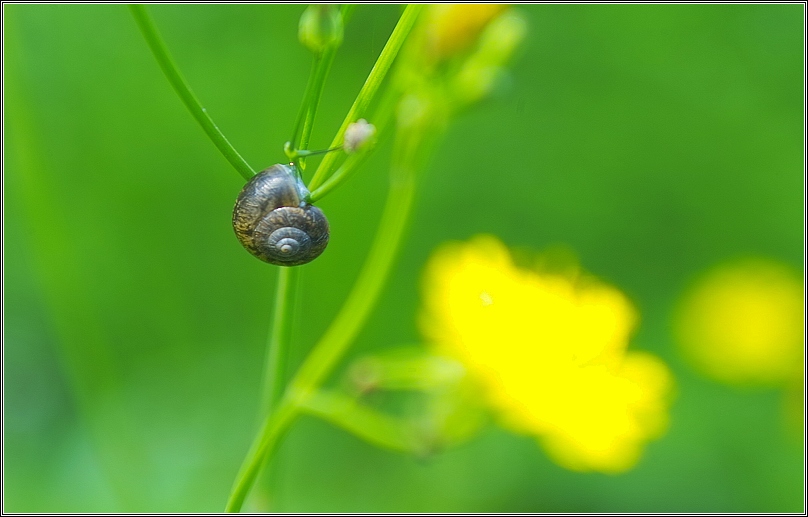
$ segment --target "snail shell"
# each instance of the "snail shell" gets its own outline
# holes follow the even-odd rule
[[[237,198],[233,213],[232,223],[239,241],[252,255],[268,263],[284,266],[293,266],[308,263],[320,255],[327,245],[329,238],[329,226],[326,218],[321,210],[304,201],[308,192],[291,167],[277,163],[254,176],[244,187]]]

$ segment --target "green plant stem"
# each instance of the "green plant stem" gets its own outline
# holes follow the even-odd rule
[[[306,102],[308,104],[300,141],[297,149],[307,150],[309,145],[314,121],[324,87],[326,78],[331,69],[338,47],[332,46],[323,52],[322,58],[318,59],[319,63],[315,72],[314,83],[311,96]],[[301,167],[305,170],[305,158],[300,158]]]
[[[376,302],[381,290],[385,283],[398,248],[411,208],[415,188],[414,171],[410,165],[413,157],[403,160],[398,160],[394,157],[390,189],[379,229],[377,233],[368,258],[353,288],[341,310],[318,343],[307,357],[290,384],[286,396],[297,401],[303,400],[316,389],[333,368],[358,333]],[[396,144],[400,148],[405,146]]]
[[[347,180],[367,159],[378,144],[378,142],[374,147],[366,150],[361,150],[354,154],[349,155],[339,168],[325,182],[309,195],[310,202],[316,202]],[[388,123],[392,117],[394,111],[395,103],[400,97],[398,90],[390,88],[375,111],[374,116],[377,138],[379,141],[385,135]]]
[[[354,9],[355,11],[356,5],[354,4],[343,4],[340,6],[340,10],[343,22],[343,25],[347,25],[347,24],[352,16]]]
[[[292,136],[289,141],[291,154],[289,154],[289,159],[294,161],[295,157],[294,151],[298,150],[300,146],[297,140],[304,122],[309,112],[310,100],[315,87],[315,82],[322,59],[320,55],[315,55],[312,62],[312,66],[303,99],[296,119]]]
[[[298,161],[303,169],[305,169],[305,156],[299,155],[297,151],[308,149],[314,121],[326,79],[334,60],[338,46],[334,45],[328,48],[321,54],[315,55],[309,80],[299,114],[295,124],[295,128],[290,142],[292,147],[288,154],[291,161]],[[340,7],[341,15],[345,25],[354,10],[354,5],[347,4]],[[298,143],[296,138],[300,132],[302,127],[302,135]]]
[[[163,72],[178,95],[213,143],[237,171],[246,179],[250,179],[256,173],[229,142],[213,121],[192,91],[174,62],[145,5],[128,5],[136,22]]]
[[[314,203],[321,199],[335,188],[345,181],[363,163],[370,154],[369,151],[350,155],[335,173],[319,187],[309,195],[310,202]]]
[[[273,413],[267,416],[258,434],[246,456],[237,476],[225,509],[227,513],[239,512],[264,463],[274,450],[283,434],[298,415],[300,411],[299,407],[294,406],[282,398],[280,403]]]
[[[419,4],[411,4],[406,7],[386,44],[333,140],[329,148],[337,147],[342,144],[344,134],[349,124],[353,123],[364,114],[368,106],[374,97],[414,24],[423,7]],[[308,186],[309,191],[314,191],[323,183],[338,157],[338,153],[331,153],[326,155],[320,164]]]
[[[404,453],[414,453],[419,452],[425,448],[421,443],[422,439],[414,423],[403,418],[389,415],[362,404],[356,398],[334,391],[325,391],[321,390],[310,396],[301,408],[303,412],[316,416],[352,433],[377,446]]]
[[[365,322],[377,300],[385,283],[400,245],[412,205],[415,190],[414,149],[410,138],[400,138],[395,147],[400,151],[394,152],[390,187],[381,222],[377,230],[369,255],[351,292],[337,316],[296,374],[274,412],[269,414],[246,457],[238,474],[226,508],[229,513],[239,511],[262,466],[278,444],[278,439],[299,413],[308,398],[331,371]]]
[[[272,411],[280,396],[284,383],[285,368],[289,345],[289,332],[292,315],[292,303],[296,286],[296,282],[299,271],[297,267],[278,267],[278,272],[273,313],[267,345],[267,359],[264,374],[260,414],[262,419]]]

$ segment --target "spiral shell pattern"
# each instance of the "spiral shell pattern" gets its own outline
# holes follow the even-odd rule
[[[285,266],[293,266],[307,263],[320,255],[328,244],[329,230],[327,219],[321,210],[303,201],[307,191],[289,166],[278,163],[257,174],[244,187],[238,197],[233,212],[233,227],[240,242],[251,254],[268,263]]]

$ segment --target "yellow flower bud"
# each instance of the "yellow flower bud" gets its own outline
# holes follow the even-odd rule
[[[461,53],[470,48],[476,40],[482,30],[490,21],[508,6],[497,4],[441,4],[439,5],[430,5],[427,13],[426,36],[428,52],[438,61]]]
[[[462,103],[468,104],[478,101],[487,95],[507,77],[505,65],[524,38],[527,32],[527,23],[523,16],[512,10],[502,14],[490,22],[480,36],[476,51],[465,60],[462,67],[453,80],[452,87],[458,100]]]

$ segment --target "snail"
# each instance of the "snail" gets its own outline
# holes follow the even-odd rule
[[[255,175],[244,187],[236,200],[232,221],[235,232],[242,245],[254,256],[268,263],[284,266],[293,266],[308,263],[320,255],[327,245],[329,238],[329,225],[322,211],[305,201],[308,191],[297,175],[293,165],[276,164]]]

